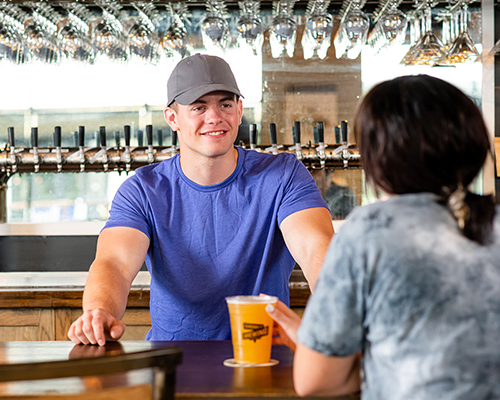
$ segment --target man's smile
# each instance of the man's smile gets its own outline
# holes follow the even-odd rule
[[[227,132],[225,131],[216,131],[212,132],[208,132],[202,133],[202,135],[215,136],[223,135]]]

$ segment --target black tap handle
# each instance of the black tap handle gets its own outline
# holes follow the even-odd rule
[[[348,126],[347,121],[343,120],[345,121],[341,121],[341,127],[342,141],[343,143],[347,143],[348,131]]]
[[[142,130],[138,130],[137,132],[137,136],[138,146],[143,146],[144,140],[144,132]]]
[[[54,143],[55,147],[61,147],[61,128],[60,126],[56,126],[54,129]]]
[[[256,145],[257,141],[257,125],[255,124],[250,124],[249,127],[249,138],[250,144],[255,145]]]
[[[335,126],[334,130],[335,132],[335,143],[339,143],[341,138],[340,137],[340,126]]]
[[[100,129],[100,145],[103,147],[107,146],[106,145],[106,130],[105,126],[101,126]]]
[[[153,126],[151,125],[146,125],[146,132],[147,144],[148,146],[152,146],[153,144]]]
[[[130,146],[131,132],[131,128],[129,125],[125,125],[124,128],[124,136],[125,144],[128,148]]]
[[[36,127],[32,127],[31,130],[31,144],[33,148],[36,147],[38,147],[38,128]]]
[[[163,146],[163,131],[159,129],[158,131],[157,129],[157,134],[158,146]]]
[[[313,135],[314,143],[317,144],[319,143],[318,129],[317,127],[313,127]]]
[[[270,136],[270,140],[272,145],[276,145],[277,143],[277,136],[276,125],[275,123],[271,123],[269,126]]]
[[[324,124],[323,122],[319,122],[317,123],[318,141],[320,143],[324,143]]]
[[[301,134],[300,125],[300,121],[295,121],[294,124],[294,144],[300,144],[301,142]]]
[[[116,147],[120,147],[120,143],[121,135],[120,131],[115,131],[114,137],[115,139],[115,143]]]
[[[177,139],[178,141],[177,135],[177,131],[172,131],[172,146],[177,146]]]
[[[14,148],[15,146],[15,142],[14,127],[8,127],[8,140],[11,148]]]
[[[78,135],[78,144],[80,147],[84,147],[85,137],[85,127],[83,126],[79,126]]]

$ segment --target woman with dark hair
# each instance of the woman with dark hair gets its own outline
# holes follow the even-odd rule
[[[499,399],[500,393],[500,224],[492,197],[473,194],[467,189],[481,169],[490,151],[489,137],[479,110],[471,100],[455,87],[437,78],[421,75],[401,77],[377,85],[365,96],[356,113],[354,129],[368,184],[386,200],[355,209],[330,244],[316,288],[308,303],[302,321],[281,303],[267,310],[277,323],[279,336],[276,341],[295,347],[294,376],[296,390],[301,395],[328,395],[348,393],[361,389],[362,399]]]

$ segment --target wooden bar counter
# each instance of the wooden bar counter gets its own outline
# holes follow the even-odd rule
[[[94,357],[119,352],[141,351],[171,345],[183,349],[182,362],[177,368],[176,377],[175,398],[181,400],[232,399],[258,400],[256,398],[294,399],[298,397],[293,387],[292,374],[293,352],[285,346],[273,346],[272,358],[280,361],[278,365],[263,367],[238,367],[234,368],[223,365],[224,360],[232,357],[231,341],[184,341],[168,342],[122,341],[108,344],[104,347],[75,345],[67,341],[61,342],[0,342],[0,372],[2,365],[26,362],[44,361]],[[16,396],[34,396],[67,394],[72,390],[81,393],[99,388],[111,388],[121,383],[139,383],[142,376],[133,376],[131,372],[106,377],[68,378],[59,379],[51,385],[49,381],[43,384],[38,381],[0,383],[0,398],[16,399]],[[338,400],[359,400],[359,393],[334,398]],[[141,373],[144,381],[144,371],[135,371]]]
[[[72,286],[65,284],[41,287],[37,286],[37,279],[32,279],[29,286],[12,286],[2,285],[2,274],[0,274],[0,341],[20,341],[67,340],[67,332],[72,322],[80,316],[82,307],[83,284]],[[141,283],[133,286],[129,295],[127,309],[123,321],[127,327],[123,340],[143,340],[150,327],[149,302],[150,298],[149,285]],[[289,287],[291,307],[300,315],[307,302],[310,292],[309,287],[301,271],[294,270],[290,279]]]

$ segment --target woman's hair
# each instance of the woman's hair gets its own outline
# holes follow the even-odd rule
[[[490,150],[490,143],[486,127],[478,107],[461,91],[445,81],[425,75],[400,77],[378,84],[367,93],[357,110],[354,122],[354,132],[359,149],[368,184],[377,191],[381,190],[389,194],[396,194],[429,192],[437,194],[448,206],[465,236],[482,244],[487,243],[491,236],[495,207],[492,196],[479,196],[468,192],[467,188],[481,169]]]

